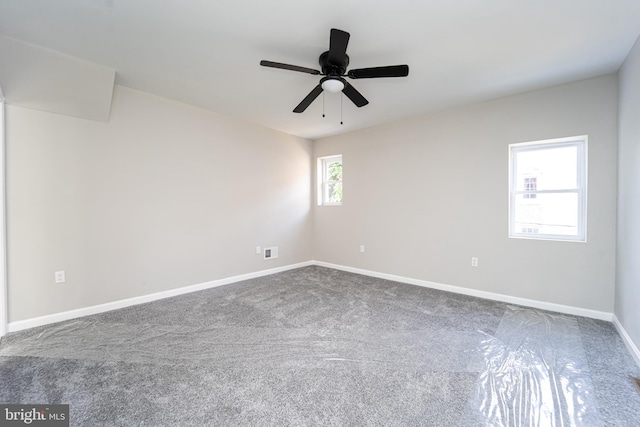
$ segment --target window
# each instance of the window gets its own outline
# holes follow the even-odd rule
[[[341,205],[343,198],[342,167],[342,155],[326,157],[318,158],[318,205]]]
[[[587,136],[575,137],[509,145],[510,159],[509,203],[510,207],[509,226],[509,236],[513,238],[525,238],[555,240],[586,241],[587,155]]]

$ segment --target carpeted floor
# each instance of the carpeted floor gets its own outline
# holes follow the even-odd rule
[[[634,426],[640,424],[640,394],[627,376],[640,376],[640,371],[611,323],[530,309],[313,266],[9,335],[0,342],[0,403],[70,403],[71,426],[285,426],[289,425],[382,426]]]

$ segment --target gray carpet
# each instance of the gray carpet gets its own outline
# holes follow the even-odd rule
[[[11,334],[0,342],[0,403],[69,403],[72,426],[272,426],[301,425],[372,426],[636,426],[640,419],[640,395],[627,377],[640,372],[611,323],[545,312],[318,267],[305,268],[84,318]]]

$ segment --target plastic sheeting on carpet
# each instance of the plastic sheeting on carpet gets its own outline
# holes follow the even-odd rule
[[[594,427],[604,425],[597,405],[576,319],[558,314],[550,314],[530,309],[510,307],[506,312],[494,336],[489,336],[481,343],[479,351],[484,355],[485,369],[480,373],[475,393],[469,401],[466,413],[467,423],[500,427],[538,426],[551,427],[559,426]]]

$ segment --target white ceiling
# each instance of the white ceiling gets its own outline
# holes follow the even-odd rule
[[[229,116],[235,116],[285,132],[313,139],[410,117],[442,109],[613,72],[619,68],[640,33],[640,0],[629,0],[268,0],[0,0],[0,33],[115,69],[118,84],[186,102]],[[344,125],[340,125],[340,94],[325,95],[326,118],[322,118],[322,95],[301,115],[291,111],[319,81],[319,76],[263,67],[258,62],[263,59],[319,69],[318,56],[328,48],[330,28],[339,28],[352,34],[348,49],[350,69],[407,63],[411,70],[408,78],[350,80],[371,103],[359,110],[345,97],[343,101]]]

